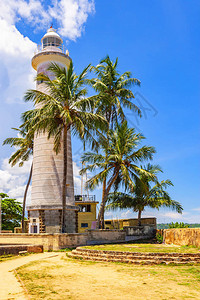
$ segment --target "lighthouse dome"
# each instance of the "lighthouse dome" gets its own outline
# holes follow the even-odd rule
[[[42,44],[42,49],[45,50],[46,50],[47,47],[55,47],[61,49],[62,47],[63,40],[61,38],[56,32],[55,29],[53,29],[52,27],[48,29],[46,34],[45,34],[41,40]]]

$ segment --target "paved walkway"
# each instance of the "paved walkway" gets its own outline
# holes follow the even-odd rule
[[[8,260],[0,263],[0,300],[16,299],[17,300],[26,300],[30,298],[25,294],[25,293],[23,288],[17,278],[15,277],[14,270],[19,267],[30,262],[38,260],[45,259],[61,255],[58,253],[52,253],[44,252],[46,253],[37,254],[33,254],[28,256],[24,256],[20,258]]]

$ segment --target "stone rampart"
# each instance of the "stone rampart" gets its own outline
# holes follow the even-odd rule
[[[81,246],[89,244],[92,240],[101,243],[117,240],[115,241],[125,241],[125,232],[118,230],[95,230],[93,231],[88,231],[84,233],[67,234],[57,234],[59,233],[53,234],[0,234],[0,245],[5,244],[31,245],[29,244],[36,245],[40,244],[44,246],[44,250],[58,250],[64,248]]]
[[[186,245],[192,245],[198,247],[200,247],[200,228],[175,228],[173,229],[165,229],[164,232],[163,236],[163,240],[165,244]]]
[[[95,244],[114,243],[125,242],[129,240],[133,240],[145,238],[149,238],[153,237],[154,226],[149,225],[147,226],[141,226],[141,228],[135,227],[130,227],[130,231],[128,226],[125,230],[89,230],[83,233],[68,233],[62,234],[58,233],[50,234],[45,233],[41,234],[28,234],[24,233],[8,234],[0,234],[0,245],[4,244],[8,244],[13,245],[13,244],[24,245],[43,245],[44,250],[58,250],[64,248],[81,246]],[[126,238],[129,233],[129,239]]]

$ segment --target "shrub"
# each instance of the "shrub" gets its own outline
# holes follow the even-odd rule
[[[169,224],[169,228],[171,229],[172,228],[189,228],[189,224],[186,224],[182,222],[178,223],[179,222],[173,223],[173,222]]]
[[[159,234],[161,233],[156,233],[156,241],[161,244],[162,242],[163,244],[163,235]]]

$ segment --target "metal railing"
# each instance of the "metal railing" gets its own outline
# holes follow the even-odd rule
[[[96,195],[75,195],[74,197],[75,201],[80,201],[85,202],[90,201],[91,202],[95,202],[96,197],[94,196]]]
[[[57,51],[65,54],[65,52],[67,49],[66,50],[63,44],[62,45],[53,43],[46,43],[44,47],[44,44],[43,46],[41,45],[37,45],[37,49],[34,51],[34,55],[39,54],[37,53],[48,51],[48,50],[52,51],[56,51],[57,49]]]

